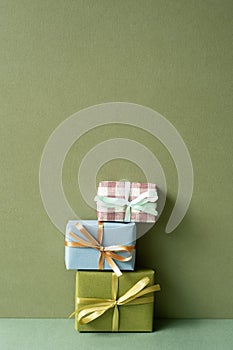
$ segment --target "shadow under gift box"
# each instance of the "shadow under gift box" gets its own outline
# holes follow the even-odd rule
[[[106,247],[116,245],[123,245],[128,246],[135,245],[136,241],[136,227],[135,223],[121,223],[105,222],[103,225],[103,236],[101,246]],[[94,248],[88,247],[71,247],[65,246],[65,265],[68,270],[98,270],[98,263],[100,255],[100,251]],[[78,222],[98,241],[98,220],[70,220],[66,227],[66,241],[71,242],[77,241],[68,232],[72,232],[81,238],[87,240],[76,226]],[[135,252],[135,248],[132,252],[132,259],[124,262],[112,259],[119,268],[121,270],[134,270],[136,250]],[[113,252],[118,255],[126,258],[130,256],[128,252]],[[105,258],[104,260],[103,269],[106,270],[112,270]]]
[[[96,298],[98,303],[105,299],[109,300],[112,298],[113,286],[113,273],[109,272],[93,271],[77,271],[76,276],[75,311],[76,309],[75,320],[75,330],[82,332],[113,332],[113,321],[114,307],[109,309],[97,318],[86,324],[81,324],[78,322],[79,312],[88,307],[94,307],[93,311],[95,311],[95,304],[91,303],[91,305],[87,298]],[[118,325],[118,332],[153,332],[154,306],[154,293],[149,293],[141,297],[145,299],[145,303],[139,304],[127,304],[117,306],[119,314]],[[148,269],[142,269],[132,272],[123,272],[122,276],[118,278],[117,299],[123,295],[139,281],[146,278],[150,281],[146,287],[154,285],[154,270]],[[160,290],[159,285],[156,285],[157,289],[155,290]]]

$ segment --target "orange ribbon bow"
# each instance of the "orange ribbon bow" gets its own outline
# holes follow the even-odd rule
[[[102,246],[103,230],[103,222],[98,222],[98,239],[97,241],[78,221],[75,225],[77,228],[84,236],[87,240],[82,239],[75,233],[70,230],[69,235],[73,237],[77,241],[73,242],[65,241],[65,246],[70,247],[83,247],[92,248],[98,250],[100,254],[99,256],[98,269],[103,271],[104,261],[105,258],[112,269],[118,277],[122,275],[120,270],[114,261],[117,260],[122,262],[126,262],[132,260],[132,253],[135,248],[135,245],[128,246],[122,245],[115,245],[104,247]],[[123,257],[120,255],[113,252],[129,252],[129,257]]]

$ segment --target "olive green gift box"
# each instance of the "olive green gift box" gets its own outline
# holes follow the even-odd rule
[[[75,307],[76,312],[75,317],[75,329],[81,332],[112,332],[113,307],[111,308],[97,318],[86,324],[81,324],[78,321],[78,315],[81,309],[85,306],[90,306],[89,302],[81,303],[77,301],[86,298],[107,299],[112,299],[112,278],[114,277],[112,272],[103,271],[76,271],[76,284]],[[118,331],[121,332],[153,332],[154,306],[154,293],[150,293],[146,295],[151,301],[146,303],[133,305],[120,305],[117,307],[119,312]],[[132,272],[123,272],[122,276],[118,278],[118,286],[117,299],[125,293],[137,283],[140,279],[147,277],[150,281],[146,287],[154,286],[154,270],[150,269],[142,269]]]

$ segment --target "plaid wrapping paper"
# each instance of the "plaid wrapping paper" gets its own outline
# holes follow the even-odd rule
[[[126,182],[122,181],[103,181],[99,183],[98,189],[97,196],[100,196],[125,199],[125,190]],[[107,208],[103,206],[97,200],[97,216],[99,221],[117,221],[121,222],[124,221],[125,215],[125,207],[112,207]],[[153,190],[153,194],[157,190],[156,185],[151,183],[147,183],[131,182],[130,187],[128,201],[130,202],[135,199],[141,194],[147,191]],[[148,223],[156,221],[156,216],[131,208],[130,221],[135,222],[148,222]],[[155,208],[157,207],[157,203],[153,203]]]

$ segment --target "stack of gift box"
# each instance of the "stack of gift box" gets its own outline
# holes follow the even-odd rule
[[[154,307],[154,292],[159,291],[161,286],[154,284],[154,270],[146,268],[134,270],[136,254],[136,236],[137,222],[154,223],[158,214],[156,209],[158,198],[156,184],[121,181],[103,181],[99,183],[97,195],[95,199],[97,207],[97,220],[76,220],[69,221],[66,228],[65,249],[65,262],[67,270],[76,270],[75,310],[69,317],[75,316],[75,329],[81,332],[149,332],[153,331]]]

